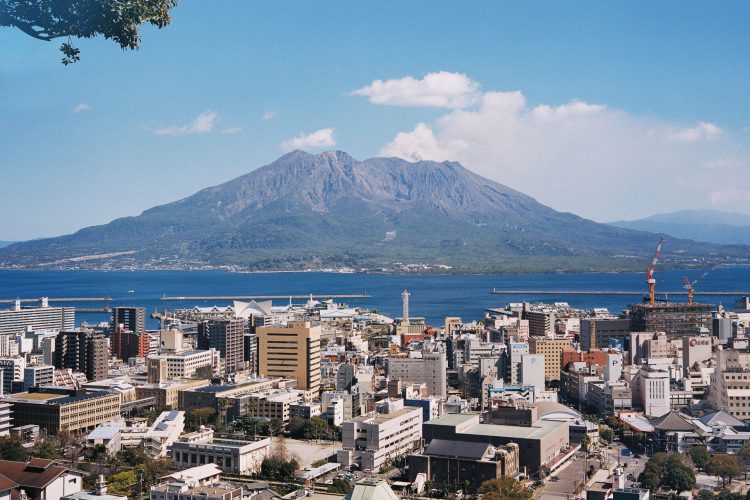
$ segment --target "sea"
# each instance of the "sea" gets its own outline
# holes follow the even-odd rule
[[[617,314],[631,303],[642,301],[642,296],[541,294],[507,295],[493,294],[492,290],[561,290],[600,291],[615,290],[647,292],[645,273],[526,274],[470,275],[415,275],[313,272],[254,273],[235,273],[223,271],[54,271],[0,270],[0,299],[52,297],[112,297],[109,306],[143,306],[149,312],[210,305],[230,305],[230,300],[190,300],[164,301],[163,296],[223,296],[368,294],[367,298],[341,299],[347,304],[377,311],[392,317],[401,316],[402,292],[407,289],[410,294],[410,317],[424,317],[427,324],[442,325],[446,316],[459,316],[465,321],[480,320],[485,309],[503,307],[512,302],[567,302],[574,308],[589,309],[602,306]],[[741,295],[750,295],[750,266],[719,267],[695,284],[696,300],[732,308]],[[704,274],[704,270],[657,270],[657,297],[665,298],[665,292],[683,291],[684,275],[692,281]],[[94,323],[110,319],[106,312],[76,314],[76,322]],[[81,303],[68,304],[83,308],[103,308],[105,303]],[[700,291],[722,291],[730,294],[719,296],[701,296]],[[686,300],[684,296],[666,295],[671,301]],[[158,328],[158,321],[149,318],[148,328]],[[290,299],[274,300],[275,305],[287,304]],[[293,299],[294,304],[304,303],[304,299]],[[10,304],[0,304],[0,308],[8,308]]]

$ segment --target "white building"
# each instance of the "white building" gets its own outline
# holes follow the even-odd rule
[[[194,378],[209,378],[222,372],[220,352],[214,349],[198,350],[147,357],[148,376],[149,382],[156,382],[168,380]]]
[[[0,436],[8,436],[12,427],[12,406],[10,403],[0,402]]]
[[[379,471],[381,467],[396,458],[407,454],[420,446],[422,437],[422,408],[403,406],[403,400],[390,399],[379,402],[376,406],[376,412],[354,418],[342,424],[342,441],[343,449],[337,452],[337,461],[346,467],[357,463],[361,465],[362,470]]]
[[[270,450],[271,438],[265,438],[253,439],[248,437],[241,440],[237,439],[212,439],[208,441],[192,442],[178,441],[172,445],[172,464],[174,468],[181,468],[209,464],[215,464],[226,473],[233,474],[249,475],[259,471],[263,459],[267,457]]]
[[[637,382],[639,386],[638,396],[640,397],[643,410],[646,416],[659,417],[671,411],[670,375],[668,371],[649,367],[642,367],[637,376]]]
[[[534,387],[536,393],[540,393],[545,391],[545,368],[544,355],[536,354],[521,354],[521,383],[525,386],[529,386]]]

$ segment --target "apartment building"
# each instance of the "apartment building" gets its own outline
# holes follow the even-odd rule
[[[554,334],[554,330],[556,318],[554,313],[550,311],[532,310],[525,309],[522,313],[522,319],[528,320],[529,330],[529,337],[540,336],[550,336]]]
[[[297,382],[297,388],[306,390],[317,397],[320,387],[320,343],[321,327],[308,322],[291,321],[286,325],[260,327],[256,329],[258,340],[259,362],[259,375],[272,377],[295,378]]]
[[[31,388],[37,386],[49,386],[53,385],[54,379],[54,366],[50,365],[32,365],[24,368],[23,377],[23,391],[27,391]]]
[[[232,374],[245,369],[244,348],[245,321],[241,318],[223,318],[221,319],[212,319],[199,324],[199,339],[204,337],[207,341],[206,349],[214,349],[220,353],[221,357],[224,361],[224,374]],[[199,349],[205,347],[202,345],[198,345]]]
[[[710,375],[710,385],[708,389],[708,395],[709,403],[714,409],[724,411],[739,419],[744,420],[750,418],[750,353],[731,350],[724,350],[718,349],[716,353],[716,365],[715,372]]]
[[[90,330],[60,331],[55,340],[55,367],[59,369],[69,368],[75,371],[84,373],[89,381],[95,381],[107,378],[109,353],[106,340],[103,335]]]
[[[421,446],[423,408],[404,406],[403,400],[388,399],[377,403],[375,412],[354,418],[342,424],[342,449],[337,452],[337,461],[345,467],[360,463],[361,469],[377,472],[395,458],[407,455]]]
[[[13,381],[18,381],[23,379],[24,371],[26,364],[25,357],[12,357],[0,358],[0,379],[2,383],[0,386],[0,393],[4,395],[10,394],[12,390]]]
[[[416,357],[388,357],[386,375],[393,380],[399,380],[406,383],[422,383],[426,384],[429,394],[443,398],[447,398],[447,373],[448,367],[446,353],[442,352],[431,352],[415,353]]]
[[[24,333],[27,329],[38,330],[72,330],[75,326],[75,307],[50,307],[47,298],[41,298],[41,307],[22,307],[20,301],[15,301],[11,309],[0,310],[0,335]]]

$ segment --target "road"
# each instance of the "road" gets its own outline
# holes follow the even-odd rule
[[[578,453],[574,458],[548,478],[544,486],[536,490],[534,496],[534,500],[557,500],[574,498],[573,493],[583,479],[583,475],[587,467],[587,462],[583,453]],[[638,458],[634,456],[622,457],[622,449],[627,448],[623,443],[615,442],[610,445],[612,449],[602,449],[604,457],[611,462],[622,466],[626,475],[632,473],[637,478],[644,468],[646,458],[642,456]],[[636,481],[626,480],[626,487],[631,487],[635,485]],[[588,459],[588,465],[599,463],[597,459]]]

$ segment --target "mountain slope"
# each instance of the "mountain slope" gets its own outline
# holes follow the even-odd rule
[[[344,266],[378,268],[399,262],[439,264],[475,271],[571,270],[641,268],[654,250],[656,235],[600,224],[566,213],[560,213],[511,188],[479,176],[456,163],[410,162],[394,158],[375,158],[359,162],[342,151],[314,155],[295,150],[272,163],[223,184],[201,190],[188,198],[146,210],[140,216],[117,219],[106,225],[90,227],[68,236],[18,243],[0,250],[0,266],[110,268],[135,267],[160,268],[192,268],[206,266],[235,266],[242,269],[278,270]],[[665,247],[664,261],[693,263],[707,257],[744,258],[748,248],[722,247],[674,240]]]
[[[676,237],[721,244],[750,244],[750,216],[732,212],[723,212],[712,210],[683,210],[675,212],[653,215],[639,220],[611,222],[614,226],[645,231],[666,233]]]

